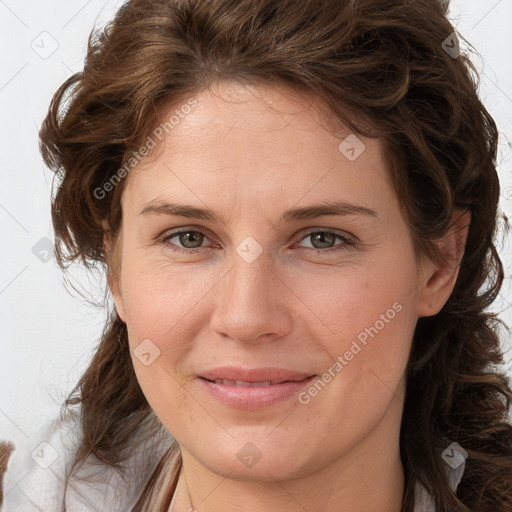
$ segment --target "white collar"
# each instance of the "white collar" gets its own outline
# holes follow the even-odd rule
[[[119,471],[109,467],[93,457],[89,457],[90,464],[81,467],[77,478],[73,478],[67,492],[64,504],[64,476],[69,469],[79,438],[78,412],[70,411],[66,418],[58,418],[46,424],[38,435],[17,445],[9,460],[3,483],[4,497],[2,512],[62,512],[64,506],[74,512],[96,512],[100,511],[119,512],[131,511],[142,493],[149,477],[162,457],[175,440],[161,424],[152,413],[148,418],[148,427],[154,428],[154,434],[148,440],[139,442],[135,452],[127,459],[125,477]],[[415,512],[435,512],[433,499],[421,484],[417,483],[415,490]],[[465,461],[454,470],[446,464],[450,487],[455,492],[465,470]],[[143,427],[140,431],[148,433]],[[82,480],[86,476],[88,481]]]

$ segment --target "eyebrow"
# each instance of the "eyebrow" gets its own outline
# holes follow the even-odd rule
[[[363,215],[378,218],[377,212],[370,208],[342,201],[334,201],[293,208],[284,212],[278,222],[288,222],[308,220],[320,217],[331,216]],[[197,207],[189,205],[153,200],[146,204],[138,215],[156,215],[179,216],[183,217],[227,224],[225,220],[217,213],[210,209]]]

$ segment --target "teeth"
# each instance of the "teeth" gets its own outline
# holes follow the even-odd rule
[[[234,381],[223,379],[216,379],[214,382],[218,384],[225,385],[239,386],[254,387],[260,387],[260,386],[264,387],[280,383],[278,382],[267,381],[261,382],[252,382],[238,381]]]

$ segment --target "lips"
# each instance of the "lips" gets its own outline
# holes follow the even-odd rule
[[[215,380],[205,379],[215,383],[223,385],[239,386],[243,386],[262,387],[279,384],[283,381],[267,381],[259,382],[237,381],[233,381],[225,379],[213,379]]]
[[[280,368],[267,368],[247,369],[224,367],[202,372],[198,377],[198,385],[211,397],[223,404],[236,409],[263,409],[293,398],[317,376],[311,373],[294,371]]]
[[[247,386],[254,385],[265,386],[279,384],[285,382],[297,382],[313,375],[312,373],[300,372],[281,368],[269,367],[251,369],[247,369],[230,367],[220,367],[202,372],[199,376],[207,380],[221,384]]]

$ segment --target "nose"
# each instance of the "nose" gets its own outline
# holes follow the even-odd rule
[[[246,343],[258,343],[283,338],[291,328],[292,322],[290,307],[293,294],[284,283],[284,276],[279,276],[279,271],[269,258],[263,252],[255,261],[247,262],[234,252],[232,268],[219,284],[219,291],[216,300],[216,307],[211,319],[211,329],[222,337]]]

